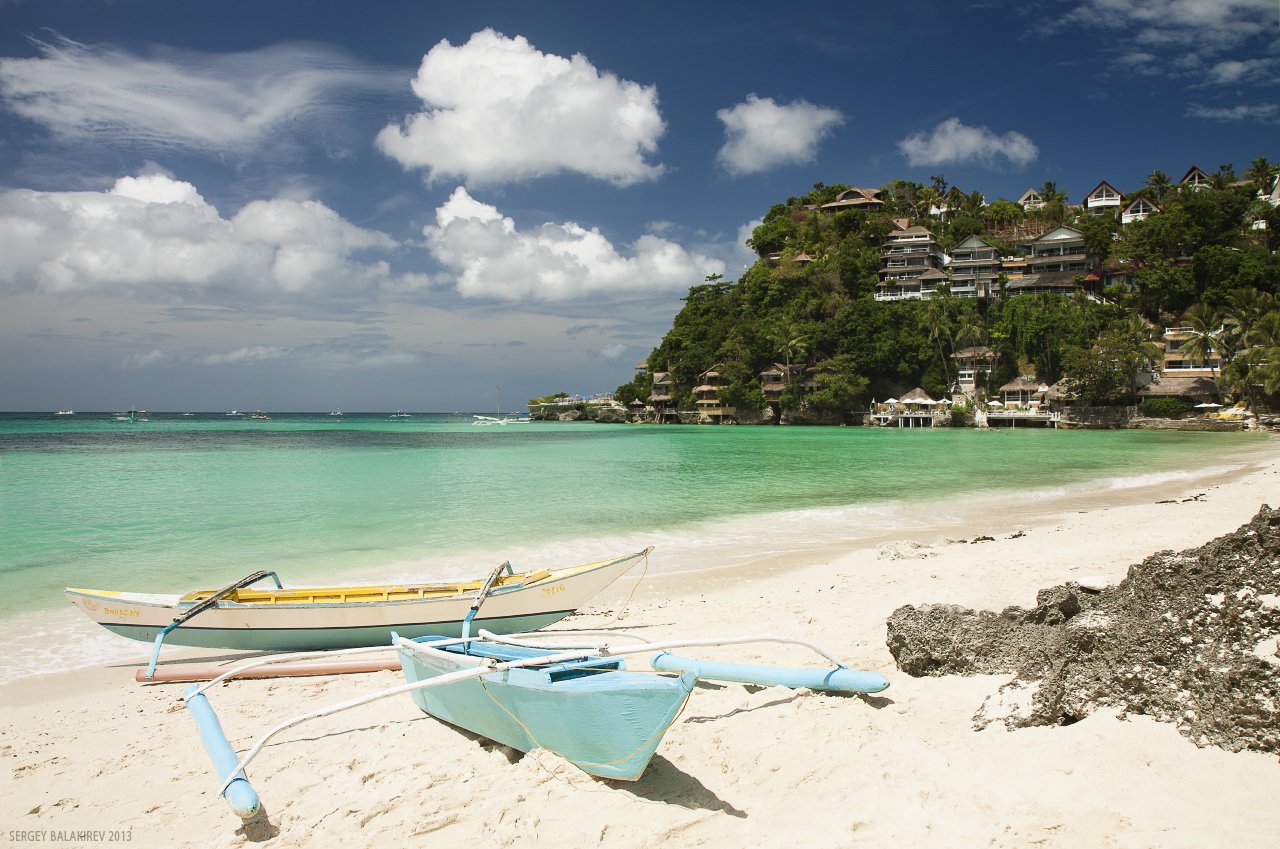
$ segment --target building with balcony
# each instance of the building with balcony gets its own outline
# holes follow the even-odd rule
[[[1028,188],[1019,199],[1017,202],[1027,212],[1031,212],[1040,209],[1044,206],[1045,202],[1041,194],[1034,188]]]
[[[1088,273],[1091,264],[1088,256],[1083,233],[1070,227],[1060,226],[1029,243],[1027,247],[1029,252],[1026,258],[1025,275],[1030,275],[1048,272],[1065,272]]]
[[[1137,221],[1145,220],[1150,215],[1162,211],[1162,207],[1140,194],[1121,209],[1121,224],[1127,224]]]
[[[997,281],[1002,272],[999,250],[977,235],[971,235],[951,250],[949,267],[950,273],[950,291],[953,296],[987,298],[998,294]]]
[[[1211,186],[1211,176],[1196,165],[1192,165],[1179,181],[1179,185],[1195,191]]]
[[[1211,346],[1207,357],[1197,358],[1181,349],[1196,335],[1194,330],[1183,322],[1175,326],[1163,328],[1162,339],[1164,349],[1160,373],[1161,377],[1167,376],[1184,377],[1202,377],[1214,380],[1221,371],[1222,361],[1220,353]],[[1221,334],[1223,327],[1217,332]]]
[[[1063,272],[1044,272],[1025,275],[1018,279],[1008,281],[1005,288],[1008,295],[1028,295],[1049,294],[1071,296],[1082,290],[1082,285],[1086,288],[1090,288],[1089,273],[1065,271]]]
[[[720,372],[722,364],[717,364],[698,376],[699,384],[694,387],[695,407],[703,418],[718,422],[736,415],[736,408],[724,405],[719,395],[727,385],[727,381]]]
[[[1104,180],[1086,195],[1083,205],[1083,210],[1090,215],[1115,214],[1123,204],[1124,195]]]
[[[780,404],[782,394],[788,385],[795,381],[803,375],[805,368],[801,365],[789,365],[774,363],[767,367],[759,373],[762,392],[765,403],[776,406]]]
[[[983,375],[983,384],[995,368],[996,355],[988,346],[973,346],[958,350],[952,355],[957,367],[957,391],[972,396],[977,388],[979,375]]]
[[[654,408],[656,422],[660,422],[677,415],[674,394],[674,382],[669,372],[653,372],[652,377],[652,388],[648,403]]]
[[[839,193],[834,201],[821,205],[819,209],[829,211],[842,211],[848,209],[862,209],[870,211],[877,211],[883,208],[883,202],[880,197],[880,190],[872,188],[860,188],[854,187]]]
[[[884,267],[880,270],[875,299],[883,301],[928,299],[932,296],[937,286],[948,278],[941,270],[947,261],[933,233],[923,226],[906,226],[899,225],[887,236],[883,249]]]

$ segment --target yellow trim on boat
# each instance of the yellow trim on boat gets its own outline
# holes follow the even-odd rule
[[[224,598],[228,602],[254,605],[380,603],[455,596],[478,591],[483,587],[483,579],[453,584],[377,585],[364,586],[249,589],[242,587]],[[516,575],[503,576],[495,583],[495,588],[509,588],[529,586],[552,578],[559,579],[615,562],[614,559],[554,571],[542,569]],[[202,589],[182,595],[179,600],[183,603],[200,601],[218,591],[213,589]]]

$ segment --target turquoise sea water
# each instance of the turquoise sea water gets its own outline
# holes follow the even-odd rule
[[[1187,481],[1202,473],[1242,465],[1267,442],[1259,435],[1124,431],[1005,431],[613,425],[541,423],[476,427],[469,416],[425,414],[394,422],[385,415],[274,414],[269,422],[211,414],[157,414],[149,422],[119,423],[109,414],[39,414],[0,414],[0,681],[29,674],[45,662],[64,665],[135,655],[146,650],[87,623],[60,595],[64,585],[167,593],[224,584],[260,568],[276,569],[287,584],[476,576],[506,558],[519,568],[590,562],[655,544],[652,569],[671,570],[740,564],[769,550],[792,549],[943,522],[979,510],[1015,518],[1028,502],[1091,488]],[[50,641],[68,633],[87,647],[74,660],[59,657]]]

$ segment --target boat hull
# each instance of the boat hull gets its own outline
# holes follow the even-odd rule
[[[698,679],[691,674],[670,677],[624,670],[621,659],[607,658],[580,664],[508,669],[471,679],[411,693],[416,704],[430,716],[526,753],[539,747],[556,753],[589,774],[611,779],[636,780],[643,773],[668,727],[674,723]],[[399,651],[407,681],[416,682],[479,665],[482,658],[446,650],[421,648]],[[502,661],[534,656],[539,651],[487,644],[476,650]],[[611,667],[601,672],[600,663]]]
[[[224,600],[165,635],[165,645],[272,651],[303,651],[387,645],[393,632],[408,637],[431,635],[458,636],[476,593],[467,592],[444,596],[390,601],[250,604]],[[472,633],[483,627],[495,633],[516,633],[545,627],[569,615],[631,568],[646,552],[602,563],[551,572],[536,581],[492,590],[472,622]],[[68,588],[64,593],[73,604],[105,628],[123,637],[151,643],[158,633],[192,605],[174,596]]]
[[[439,622],[410,622],[349,627],[309,626],[290,628],[265,628],[256,626],[237,629],[196,626],[182,626],[166,635],[165,645],[242,650],[275,651],[313,651],[383,645],[390,643],[393,633],[408,637],[435,635],[458,637],[461,632],[461,619]],[[575,611],[571,610],[557,610],[534,615],[494,618],[478,616],[472,622],[472,632],[482,628],[497,634],[512,634],[535,630],[557,622]],[[134,625],[102,622],[103,627],[120,636],[152,644],[163,625]]]

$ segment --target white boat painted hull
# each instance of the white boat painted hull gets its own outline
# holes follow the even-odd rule
[[[389,601],[250,604],[224,600],[167,634],[165,644],[216,648],[285,651],[323,650],[389,644],[393,631],[404,637],[457,635],[476,595],[474,591],[443,596]],[[602,563],[555,571],[526,583],[496,588],[489,593],[472,624],[472,632],[482,628],[497,633],[516,633],[540,628],[563,619],[607,587],[647,555],[647,550]],[[195,602],[179,602],[179,596],[66,588],[65,596],[94,621],[116,634],[148,643]]]

